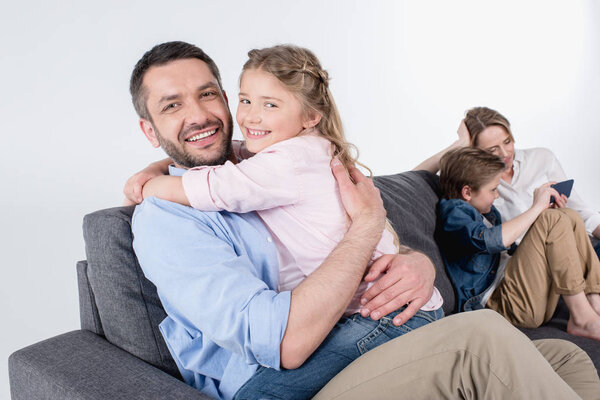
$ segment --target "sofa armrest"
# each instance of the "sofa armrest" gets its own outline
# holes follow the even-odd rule
[[[17,351],[9,357],[9,374],[12,400],[58,399],[71,400],[91,399],[96,400],[117,399],[196,399],[209,400],[209,397],[162,371],[118,348],[96,334],[83,330],[79,330],[60,335],[32,345]]]

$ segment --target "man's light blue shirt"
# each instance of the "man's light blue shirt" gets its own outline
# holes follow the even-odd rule
[[[286,328],[292,292],[277,292],[279,277],[277,252],[269,232],[255,213],[237,214],[225,212],[202,212],[189,207],[155,198],[149,198],[136,208],[132,222],[135,252],[146,277],[155,284],[164,308],[168,315],[160,325],[160,329],[186,383],[215,398],[228,399],[252,376],[258,365],[280,369],[280,343]],[[171,175],[180,175],[185,170],[170,168]]]

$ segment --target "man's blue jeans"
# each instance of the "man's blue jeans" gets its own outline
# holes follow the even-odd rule
[[[427,312],[419,310],[416,315],[400,327],[396,327],[392,322],[394,316],[401,312],[404,307],[376,321],[369,318],[364,318],[358,313],[341,319],[335,326],[323,342],[300,368],[292,370],[277,370],[260,366],[255,373],[236,393],[233,400],[284,399],[308,399],[312,397],[336,375],[349,364],[364,353],[386,342],[443,317],[442,309]]]
[[[599,259],[600,259],[600,241],[598,241],[594,247],[594,249],[596,253],[597,254]]]

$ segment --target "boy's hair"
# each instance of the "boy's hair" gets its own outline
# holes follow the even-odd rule
[[[335,145],[334,154],[347,168],[357,163],[371,172],[367,167],[357,162],[358,152],[355,146],[348,142],[345,137],[340,116],[334,100],[329,88],[329,75],[322,67],[317,57],[308,49],[289,44],[260,49],[253,49],[248,52],[248,59],[243,67],[242,76],[245,71],[256,69],[270,73],[274,76],[299,100],[305,113],[315,112],[321,115],[321,120],[315,127],[329,140]]]
[[[216,78],[220,89],[222,90],[222,86],[220,74],[218,68],[213,60],[201,49],[194,45],[180,41],[173,41],[157,45],[145,53],[135,66],[130,79],[130,91],[134,107],[139,116],[147,120],[152,121],[147,108],[147,92],[143,86],[143,79],[148,70],[154,66],[161,66],[173,61],[185,59],[198,59],[206,63],[214,77]]]
[[[504,161],[498,156],[477,148],[465,147],[449,151],[440,159],[440,184],[445,197],[449,199],[457,198],[462,199],[462,191],[463,187],[468,185],[473,191],[478,191],[484,185],[489,182],[506,168]]]
[[[514,138],[512,134],[509,121],[501,114],[497,111],[486,107],[475,107],[470,109],[466,112],[464,120],[470,135],[472,145],[477,147],[478,135],[489,126],[500,126],[507,132],[512,142],[514,142]]]

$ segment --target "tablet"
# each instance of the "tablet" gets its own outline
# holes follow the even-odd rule
[[[574,181],[573,179],[569,179],[571,180],[567,180],[551,185],[552,189],[553,188],[560,194],[564,194],[567,198],[570,196]],[[551,195],[550,204],[553,204],[555,200],[553,195],[552,197]]]

